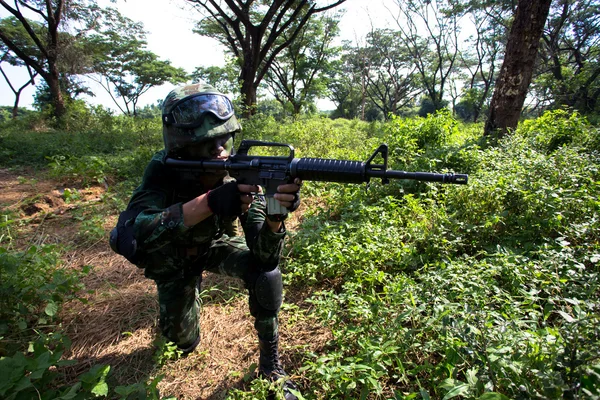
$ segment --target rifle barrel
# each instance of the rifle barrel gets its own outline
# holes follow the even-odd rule
[[[368,167],[365,162],[314,158],[301,158],[292,160],[290,167],[292,176],[311,181],[325,181],[347,183],[361,183],[368,182],[370,178],[380,178],[385,182],[389,179],[400,179],[459,184],[466,184],[468,180],[468,175],[448,173],[409,172],[393,170],[384,170],[381,165],[376,168]]]

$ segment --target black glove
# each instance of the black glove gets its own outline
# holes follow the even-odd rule
[[[209,191],[207,195],[208,199],[208,205],[213,214],[224,217],[238,216],[242,213],[241,208],[242,203],[240,198],[241,194],[239,190],[236,182],[232,181]]]

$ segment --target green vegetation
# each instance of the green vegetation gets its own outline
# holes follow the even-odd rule
[[[580,115],[558,110],[522,123],[517,132],[493,145],[482,138],[482,126],[457,122],[446,112],[407,119],[396,117],[385,123],[307,118],[282,123],[260,115],[244,123],[243,137],[292,143],[298,155],[365,160],[381,142],[390,145],[390,167],[397,169],[469,173],[468,186],[430,184],[405,181],[384,186],[374,180],[367,191],[363,186],[307,182],[302,190],[306,207],[299,226],[291,236],[285,266],[286,291],[304,292],[310,307],[297,312],[315,318],[332,331],[332,340],[317,354],[298,349],[300,383],[306,399],[338,398],[361,399],[485,399],[598,398],[600,394],[600,132]],[[1,374],[11,378],[0,383],[0,398],[26,398],[37,390],[46,398],[83,398],[106,395],[124,398],[158,398],[158,377],[141,384],[112,389],[107,383],[109,366],[95,366],[73,386],[64,386],[58,377],[68,339],[61,335],[56,315],[61,303],[77,296],[83,271],[62,268],[60,247],[43,245],[18,248],[17,239],[20,223],[14,214],[2,211],[0,222]],[[101,238],[100,216],[115,214],[122,208],[152,152],[161,147],[160,121],[111,116],[101,109],[78,110],[70,131],[48,130],[36,114],[0,125],[1,168],[33,167],[80,186],[100,181],[108,185],[108,192],[80,233]],[[255,380],[246,390],[230,390],[229,398],[250,399],[266,393],[265,381]],[[168,366],[174,351],[165,343],[156,359]],[[65,195],[76,200],[75,190]]]

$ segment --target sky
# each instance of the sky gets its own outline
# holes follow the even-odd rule
[[[191,74],[197,66],[224,65],[224,49],[213,39],[202,37],[192,32],[194,24],[199,18],[197,11],[186,9],[186,2],[182,0],[117,0],[116,5],[106,0],[98,0],[99,5],[115,7],[124,15],[133,20],[142,22],[147,33],[148,49],[164,60],[170,60],[175,67],[181,67]],[[348,0],[339,8],[344,8],[346,12],[340,23],[341,38],[348,40],[362,40],[372,25],[379,28],[391,26],[389,8],[394,9],[396,0]],[[89,104],[101,104],[116,111],[117,108],[107,92],[95,82],[85,78],[85,81],[95,95],[94,97],[82,96]],[[168,83],[151,89],[140,98],[138,107],[156,103],[160,99],[164,99],[174,86]],[[19,87],[28,80],[26,69],[2,65],[14,86]],[[4,79],[0,75],[0,105],[14,105],[14,95]],[[30,85],[22,92],[19,105],[23,107],[31,108],[35,89]],[[332,109],[334,104],[324,99],[316,103],[320,109]],[[0,9],[0,18],[9,15],[7,11]]]

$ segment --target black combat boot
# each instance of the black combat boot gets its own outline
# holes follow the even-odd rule
[[[263,340],[259,335],[259,347],[260,351],[259,364],[259,376],[273,382],[277,381],[283,377],[287,377],[287,374],[284,370],[280,362],[278,351],[278,344],[279,340],[278,336],[271,340]],[[285,400],[298,400],[297,396],[291,393],[290,389],[297,391],[299,391],[298,387],[290,380],[286,379],[283,387],[283,391]]]

